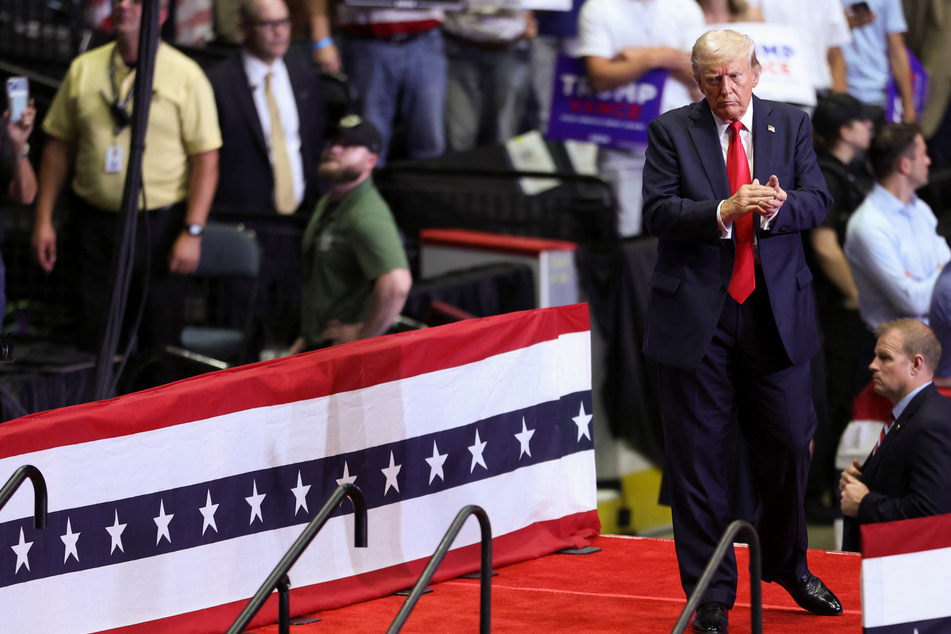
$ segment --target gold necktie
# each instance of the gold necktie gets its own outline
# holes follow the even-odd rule
[[[273,162],[272,166],[275,188],[275,209],[282,214],[292,214],[296,209],[296,203],[289,156],[287,149],[279,111],[271,86],[272,73],[268,73],[265,78],[265,92],[270,120],[270,146]]]

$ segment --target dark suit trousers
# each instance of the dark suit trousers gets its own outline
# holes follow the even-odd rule
[[[736,518],[736,491],[731,490],[731,475],[736,466],[736,449],[742,433],[750,450],[754,482],[745,487],[759,493],[757,528],[763,551],[764,578],[769,580],[771,571],[806,572],[807,537],[803,503],[810,462],[809,443],[815,428],[810,392],[809,364],[791,365],[781,344],[771,311],[766,286],[757,266],[757,289],[742,306],[727,297],[713,340],[697,368],[686,370],[660,364],[661,397],[665,437],[665,480],[670,487],[674,535],[683,588],[690,597],[729,523]],[[732,607],[736,594],[736,562],[731,549],[701,600],[719,601]]]
[[[121,351],[129,341],[130,331],[138,311],[142,309],[142,319],[137,332],[138,350],[145,352],[158,345],[166,344],[180,346],[180,334],[184,324],[184,298],[187,280],[186,276],[169,273],[168,256],[184,225],[185,207],[183,203],[171,207],[139,214],[134,245],[134,262],[122,333],[119,344]],[[111,274],[113,252],[119,247],[116,229],[119,218],[117,213],[100,210],[73,196],[73,208],[68,222],[72,259],[73,273],[76,277],[74,288],[78,296],[80,333],[77,345],[84,350],[97,351],[103,339],[112,295]]]

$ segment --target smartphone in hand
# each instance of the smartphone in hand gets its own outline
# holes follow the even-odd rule
[[[27,77],[9,77],[6,82],[6,91],[8,108],[10,113],[10,121],[15,122],[19,121],[22,115],[23,110],[27,107],[29,100],[29,83]]]

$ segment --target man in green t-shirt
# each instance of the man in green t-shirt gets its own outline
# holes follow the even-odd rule
[[[372,124],[356,115],[347,115],[335,126],[321,158],[317,174],[332,185],[329,192],[319,200],[303,236],[302,245],[303,278],[301,334],[291,347],[292,353],[385,334],[401,311],[412,283],[407,259],[398,230],[389,208],[373,184],[372,175],[382,143],[380,134]]]

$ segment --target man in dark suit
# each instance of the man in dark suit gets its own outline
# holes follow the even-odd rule
[[[208,74],[215,93],[223,142],[220,154],[220,177],[214,203],[216,207],[290,214],[302,208],[309,213],[317,199],[316,167],[322,147],[325,110],[319,77],[308,60],[285,55],[289,47],[291,27],[288,9],[283,0],[247,0],[241,3],[239,25],[245,39],[241,51],[211,69]],[[274,122],[267,92],[272,94],[280,116]],[[281,181],[290,178],[291,193],[282,200]],[[282,131],[283,147],[274,134]]]
[[[299,211],[302,225],[319,198],[317,168],[323,144],[325,109],[320,77],[308,59],[301,55],[287,54],[291,36],[290,14],[284,0],[242,0],[239,11],[239,26],[244,40],[240,51],[211,69],[208,74],[215,93],[223,142],[220,154],[220,175],[212,216],[230,210],[240,210],[245,224],[256,232],[263,255],[258,287],[257,318],[261,324],[262,346],[270,346],[291,338],[299,329],[300,286],[298,273],[300,269],[299,235],[287,229],[289,219],[282,217]]]
[[[951,400],[939,393],[933,382],[934,370],[941,355],[941,346],[934,332],[922,322],[910,319],[898,319],[881,325],[877,330],[878,339],[872,364],[874,389],[893,403],[891,419],[883,427],[879,442],[863,464],[857,460],[841,474],[839,488],[842,495],[841,506],[845,520],[843,530],[843,549],[859,552],[860,525],[951,513]]]
[[[695,43],[692,56],[693,72],[705,100],[663,114],[649,124],[644,183],[644,221],[646,229],[659,239],[657,264],[652,275],[644,351],[658,362],[665,441],[665,481],[669,487],[676,548],[684,590],[690,596],[731,519],[731,468],[739,431],[750,446],[759,501],[757,528],[762,546],[765,580],[781,583],[801,607],[820,614],[839,615],[842,609],[836,597],[809,571],[806,559],[807,537],[803,501],[810,460],[809,444],[816,426],[810,391],[809,362],[820,346],[810,285],[812,277],[804,258],[800,232],[819,226],[832,202],[813,153],[809,120],[801,110],[753,97],[760,71],[751,39],[729,30],[708,32]],[[703,595],[693,625],[695,632],[725,631],[736,593],[736,565],[732,549]]]

